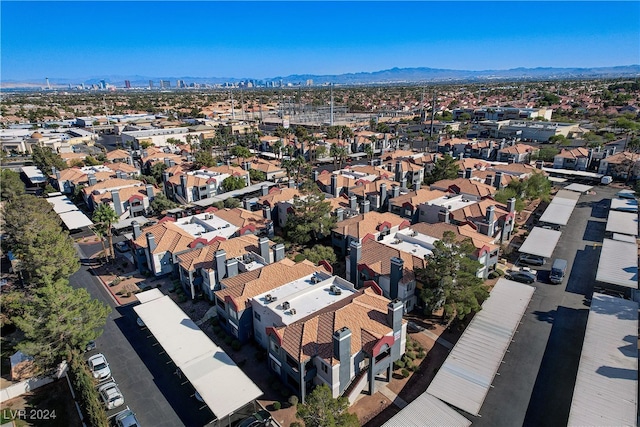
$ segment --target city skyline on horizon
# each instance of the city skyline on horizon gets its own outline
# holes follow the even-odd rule
[[[591,68],[640,64],[640,3],[627,1],[615,2],[576,1],[544,3],[554,10],[552,14],[538,2],[272,2],[190,2],[184,3],[157,1],[131,2],[19,2],[3,2],[1,21],[2,51],[2,80],[36,80],[117,75],[178,76],[266,79],[298,74],[329,75],[378,71],[396,68],[429,68],[472,71],[546,67],[561,68]],[[60,24],[74,21],[91,23],[75,31]],[[411,26],[411,16],[422,13],[426,18]],[[539,25],[525,28],[523,16]],[[435,22],[427,21],[433,15],[450,17]]]

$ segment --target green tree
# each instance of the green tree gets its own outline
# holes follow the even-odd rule
[[[241,202],[237,199],[233,197],[232,197],[225,199],[223,207],[226,208],[233,209],[241,206]]]
[[[286,238],[292,243],[303,245],[313,241],[317,241],[322,236],[328,235],[336,222],[336,217],[329,215],[331,208],[331,204],[324,200],[325,196],[317,190],[311,192],[303,193],[302,197],[294,196],[293,207],[293,213],[287,217],[287,222],[284,230]]]
[[[235,176],[229,176],[222,181],[222,186],[226,192],[241,189],[245,187],[246,183],[243,177]]]
[[[46,175],[51,174],[52,170],[52,166],[56,167],[59,170],[63,170],[68,167],[67,163],[57,154],[53,152],[51,148],[38,146],[37,145],[32,147],[32,159],[35,165]]]
[[[163,182],[163,176],[162,178],[163,172],[167,169],[167,165],[163,162],[160,162],[153,164],[150,169],[150,173],[152,177],[157,181],[155,182]]]
[[[461,320],[470,313],[479,311],[482,303],[489,293],[483,285],[483,280],[476,276],[477,270],[481,267],[480,263],[470,258],[475,249],[472,243],[469,239],[462,241],[456,241],[455,234],[450,231],[446,231],[442,239],[435,242],[432,252],[427,261],[427,266],[423,269],[416,269],[417,279],[424,285],[421,291],[421,297],[429,312],[443,307],[446,318],[456,315]]]
[[[438,181],[446,179],[455,179],[458,175],[459,167],[454,158],[449,155],[445,154],[440,159],[439,157],[431,172],[425,175],[424,182],[425,184],[430,185]]]
[[[194,162],[193,164],[195,169],[206,168],[215,166],[217,163],[215,159],[211,153],[204,151],[200,151],[195,154],[194,158]]]
[[[246,160],[244,159],[250,158],[252,155],[250,150],[246,147],[244,147],[240,145],[235,145],[231,150],[231,154],[239,158],[240,160],[240,166]]]
[[[545,148],[540,148],[539,152],[531,158],[534,160],[539,160],[547,162],[551,162],[553,161],[555,156],[559,153],[559,149],[552,147],[543,147]]]
[[[494,195],[494,200],[500,203],[506,204],[509,198],[516,198],[516,205],[515,207],[517,212],[521,212],[524,209],[525,205],[522,199],[516,192],[513,188],[506,187],[496,192],[495,197]]]
[[[529,200],[538,199],[538,198],[544,201],[548,201],[549,199],[551,188],[551,183],[545,175],[541,173],[534,173],[524,181],[525,188],[524,189],[524,194]]]
[[[36,290],[23,301],[23,313],[14,319],[14,324],[25,334],[25,340],[18,344],[17,348],[26,354],[34,358],[34,363],[42,373],[52,372],[61,361],[69,357],[71,351],[81,349],[89,340],[93,340],[99,336],[104,325],[110,309],[99,301],[91,298],[88,292],[84,289],[75,289],[69,286],[64,278],[47,283]]]
[[[84,160],[84,164],[88,166],[95,166],[101,164],[97,159],[92,156],[88,155],[89,156],[86,156]]]
[[[250,178],[253,183],[265,181],[266,177],[265,173],[259,170],[255,169],[249,169],[249,172]]]
[[[179,204],[169,199],[162,193],[158,193],[150,203],[150,207],[154,214],[159,215],[164,211],[175,208],[179,207]]]
[[[115,259],[113,252],[112,229],[112,225],[117,222],[118,222],[119,218],[116,212],[109,204],[104,203],[99,205],[93,214],[92,219],[95,225],[95,230],[101,236],[106,236],[108,241],[109,246],[108,255],[111,259]]]
[[[303,254],[306,259],[316,264],[324,260],[331,264],[335,263],[338,260],[334,251],[331,247],[318,244],[313,246],[312,248],[308,248],[304,249]]]
[[[20,174],[9,169],[2,169],[0,177],[0,200],[7,200],[12,199],[25,193],[25,186],[20,178]]]
[[[304,421],[305,427],[358,427],[360,424],[356,415],[348,412],[349,402],[346,397],[341,396],[336,399],[332,397],[331,389],[326,384],[322,384],[314,389],[306,398],[305,403],[299,403],[297,408],[296,417]]]

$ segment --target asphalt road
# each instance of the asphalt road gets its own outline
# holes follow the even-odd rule
[[[561,426],[567,424],[581,351],[600,252],[599,244],[603,241],[609,199],[619,190],[611,187],[595,187],[596,195],[582,195],[567,225],[562,230],[562,235],[552,257],[567,259],[569,267],[563,284],[553,285],[547,281],[551,261],[539,268],[539,282],[534,283],[536,290],[518,330],[488,393],[480,412],[479,418],[466,414],[475,426],[499,427],[528,426]]]
[[[150,334],[148,330],[137,326],[135,313],[132,306],[117,307],[110,294],[96,277],[90,271],[88,266],[83,265],[70,279],[71,285],[76,288],[85,288],[91,296],[110,306],[112,310],[108,317],[103,333],[97,340],[97,349],[86,356],[98,352],[103,353],[109,362],[113,376],[125,398],[125,404],[133,410],[142,426],[167,427],[184,426],[203,426],[213,419],[211,411],[193,397],[194,389],[175,374],[175,366]],[[98,243],[90,249],[83,247],[88,252],[102,249]]]

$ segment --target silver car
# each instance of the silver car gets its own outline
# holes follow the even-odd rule
[[[90,357],[87,362],[92,373],[95,378],[101,381],[109,379],[111,377],[111,373],[109,365],[104,355],[100,353]]]
[[[110,410],[120,406],[124,404],[124,398],[118,387],[116,383],[111,381],[103,385],[98,388],[98,391],[107,409]]]

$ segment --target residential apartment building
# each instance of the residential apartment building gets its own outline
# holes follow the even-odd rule
[[[562,149],[561,152],[554,156],[553,168],[558,169],[565,169],[581,171],[587,170],[591,160],[591,153],[589,149],[582,147],[570,149]]]
[[[338,221],[332,231],[332,242],[333,246],[339,249],[342,254],[346,254],[352,241],[356,241],[362,243],[365,238],[381,239],[387,235],[409,226],[411,221],[392,213],[382,213],[371,211],[371,212],[354,216],[350,218]]]

